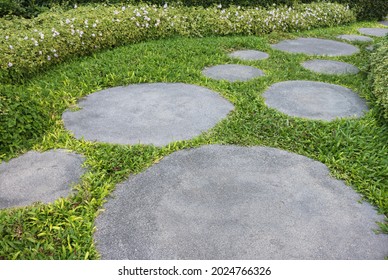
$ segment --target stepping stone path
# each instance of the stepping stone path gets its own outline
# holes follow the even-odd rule
[[[82,109],[74,112],[66,111],[63,115],[65,127],[73,132],[76,138],[83,138],[87,140],[121,144],[150,144],[162,146],[174,141],[190,139],[211,128],[233,109],[233,105],[214,92],[200,86],[178,83],[155,83],[151,84],[139,84],[122,87],[117,87],[105,90],[90,95],[78,103]]]
[[[263,94],[266,103],[269,107],[274,108],[288,115],[293,116],[311,119],[330,121],[337,118],[348,117],[358,117],[363,115],[364,111],[368,110],[367,103],[355,93],[349,89],[336,85],[321,82],[303,81],[287,81],[274,84]]]
[[[329,60],[321,60],[317,59],[315,60],[311,60],[303,62],[301,65],[305,68],[314,72],[326,74],[332,74],[336,75],[343,74],[355,74],[359,72],[358,68],[350,64],[342,62]]]
[[[42,153],[31,151],[19,157],[0,164],[0,209],[13,207],[26,206],[36,202],[50,203],[61,197],[67,197],[71,192],[71,186],[77,183],[85,170],[81,167],[84,161],[83,157],[77,154],[68,152],[64,150],[52,150]]]
[[[236,51],[229,54],[230,57],[234,58],[238,58],[238,59],[250,61],[267,59],[269,56],[267,53],[259,51],[253,50],[238,50],[240,51]]]
[[[292,53],[303,53],[309,55],[315,55],[338,56],[351,55],[359,52],[358,48],[349,44],[331,40],[311,38],[300,38],[293,40],[288,40],[282,41],[276,44],[272,45],[273,48],[284,51]]]
[[[360,27],[359,32],[365,35],[367,35],[379,37],[383,37],[387,35],[388,33],[388,29],[386,28],[361,28]]]
[[[225,80],[231,82],[243,81],[247,81],[259,77],[264,76],[264,72],[254,67],[242,65],[234,64],[226,64],[224,65],[219,65],[207,68],[202,71],[203,75],[212,79],[219,80]]]
[[[377,235],[372,230],[378,228],[375,222],[384,220],[368,203],[359,203],[360,196],[342,182],[331,177],[326,166],[309,158],[273,148],[226,146],[211,145],[189,150],[177,151],[141,174],[133,176],[117,187],[112,197],[105,205],[106,210],[96,220],[97,230],[95,234],[96,245],[103,259],[303,259],[382,259],[388,254],[388,235]]]
[[[368,42],[373,41],[373,39],[369,37],[365,36],[355,35],[340,35],[335,38],[346,40],[349,41],[353,41]]]

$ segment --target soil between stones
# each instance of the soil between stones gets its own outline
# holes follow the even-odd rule
[[[368,203],[359,204],[360,196],[342,182],[331,177],[326,166],[309,158],[273,148],[210,145],[174,153],[142,173],[131,177],[119,186],[105,205],[106,210],[96,219],[95,243],[103,259],[383,259],[388,253],[388,235],[375,235],[373,229],[379,228],[374,222],[384,220]]]

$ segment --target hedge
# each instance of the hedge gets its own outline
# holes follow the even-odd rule
[[[376,47],[376,49],[371,56],[371,61],[370,66],[371,68],[369,76],[370,81],[372,82],[373,92],[376,98],[378,106],[381,108],[382,115],[388,123],[388,120],[388,67],[388,37],[384,37],[386,38]]]
[[[232,5],[249,6],[254,7],[258,6],[267,7],[274,4],[281,5],[293,5],[299,3],[326,2],[335,2],[350,6],[350,8],[354,9],[359,20],[374,19],[383,19],[388,13],[388,0],[145,0],[141,1],[135,0],[37,0],[33,1],[27,0],[0,0],[0,16],[9,15],[9,14],[27,17],[30,18],[37,15],[48,8],[54,5],[66,5],[74,6],[75,4],[102,3],[125,3],[138,4],[141,2],[146,2],[152,4],[163,5],[166,3],[170,4],[179,2],[187,6],[200,6],[207,7],[220,4],[226,7]]]
[[[0,20],[0,81],[10,83],[19,81],[26,75],[33,73],[48,66],[65,60],[73,55],[86,55],[101,49],[109,48],[124,44],[165,37],[178,36],[203,37],[201,36],[238,34],[245,35],[259,35],[277,31],[289,32],[319,27],[334,26],[355,21],[353,13],[349,9],[339,4],[323,3],[297,5],[293,7],[278,7],[267,10],[262,8],[243,8],[232,6],[226,9],[214,7],[209,8],[197,7],[157,7],[145,5],[139,6],[85,6],[63,12],[55,12],[45,13],[31,20]]]

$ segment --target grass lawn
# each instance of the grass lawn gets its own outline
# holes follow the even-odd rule
[[[327,165],[333,176],[351,185],[384,214],[388,216],[388,125],[380,120],[367,78],[369,53],[365,48],[369,43],[353,43],[361,48],[360,53],[351,56],[327,58],[353,64],[361,70],[359,74],[337,76],[316,74],[302,68],[300,63],[315,57],[298,54],[291,54],[271,49],[270,45],[284,39],[300,37],[316,37],[333,39],[340,34],[357,34],[358,27],[372,27],[378,24],[371,22],[362,22],[347,26],[321,29],[298,33],[273,33],[262,37],[248,36],[210,37],[197,39],[189,38],[174,38],[135,44],[98,53],[92,56],[72,60],[54,67],[15,86],[15,94],[28,93],[51,118],[47,120],[50,124],[48,131],[33,143],[33,149],[42,151],[57,148],[69,149],[85,156],[88,170],[79,184],[75,186],[76,194],[66,199],[61,199],[50,205],[36,204],[30,207],[0,211],[0,259],[95,259],[99,257],[93,243],[94,220],[101,210],[104,202],[117,184],[132,174],[140,172],[174,151],[209,144],[229,144],[245,146],[262,145],[283,149],[315,159]],[[75,139],[64,127],[61,118],[62,112],[68,108],[76,108],[78,99],[96,91],[114,86],[148,82],[180,82],[204,86],[219,93],[235,105],[235,110],[211,130],[189,141],[176,142],[161,148],[142,145],[129,146],[87,142]],[[312,121],[287,116],[265,106],[262,94],[271,84],[287,80],[301,80],[320,81],[345,86],[357,92],[368,101],[371,110],[360,119],[344,119],[331,122]],[[203,67],[226,63],[235,63],[253,66],[263,70],[266,76],[247,82],[232,83],[208,79],[201,74]],[[229,58],[226,53],[239,49],[254,49],[266,52],[270,55],[269,59],[252,62]],[[27,151],[17,151],[0,155],[0,159],[8,159]],[[388,225],[381,224],[382,231],[388,232]]]

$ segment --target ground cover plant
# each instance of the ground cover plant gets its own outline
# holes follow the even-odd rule
[[[362,70],[359,74],[338,76],[316,74],[301,67],[300,62],[313,58],[302,54],[289,54],[271,49],[269,45],[286,38],[315,37],[332,39],[341,34],[355,34],[358,28],[378,26],[372,22],[362,22],[344,26],[317,29],[296,33],[284,33],[280,31],[261,36],[230,35],[201,38],[176,37],[133,44],[95,53],[91,56],[78,58],[74,56],[60,64],[13,84],[1,84],[2,92],[7,91],[5,98],[12,98],[11,104],[26,105],[21,112],[27,114],[10,116],[20,109],[11,107],[7,119],[16,121],[0,128],[16,138],[7,140],[9,144],[0,154],[0,160],[7,160],[31,149],[42,151],[57,148],[69,149],[85,156],[87,171],[79,184],[74,187],[77,192],[69,197],[47,205],[37,203],[29,207],[0,210],[0,259],[95,259],[99,257],[93,243],[94,219],[100,212],[104,202],[117,184],[133,174],[140,172],[175,151],[208,144],[234,144],[243,146],[262,145],[283,149],[321,161],[329,167],[332,175],[349,183],[382,213],[388,216],[388,126],[379,119],[380,112],[376,105],[377,101],[367,80],[370,52],[366,50],[367,43],[357,43],[362,52],[348,57],[330,58],[354,64]],[[91,93],[108,87],[145,82],[180,82],[194,84],[206,87],[217,92],[234,104],[235,110],[214,128],[191,140],[175,142],[161,148],[143,145],[113,145],[77,140],[64,128],[61,116],[64,110],[77,107],[77,100]],[[357,92],[369,102],[370,110],[366,115],[358,119],[344,119],[331,122],[312,121],[287,116],[265,106],[262,94],[272,83],[296,79],[327,82],[344,86]],[[204,67],[225,63],[235,63],[254,66],[263,70],[266,76],[247,82],[230,83],[208,79],[200,73]],[[255,62],[244,62],[227,57],[227,53],[239,49],[256,49],[270,54],[269,59]],[[38,129],[40,135],[18,135],[30,131],[27,125]],[[388,232],[387,224],[381,224],[381,230]],[[384,39],[376,39],[377,44]],[[26,141],[30,136],[34,141]]]

